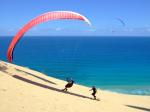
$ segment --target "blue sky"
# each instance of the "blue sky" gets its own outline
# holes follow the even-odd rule
[[[50,11],[65,10],[69,10],[74,11],[80,13],[84,15],[91,21],[92,25],[93,26],[89,26],[84,23],[85,22],[77,21],[52,21],[42,24],[39,25],[35,27],[25,34],[26,35],[74,35],[72,36],[79,35],[92,35],[96,36],[107,35],[120,35],[127,36],[125,35],[142,36],[150,36],[150,0],[0,0],[0,35],[15,35],[22,26],[28,22],[34,17],[46,12]],[[126,23],[125,27],[115,18],[120,18]]]

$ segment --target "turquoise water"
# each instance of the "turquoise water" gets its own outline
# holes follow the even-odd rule
[[[117,92],[125,93],[130,94],[135,94],[150,95],[150,38],[148,37],[41,37],[43,36],[35,37],[31,37],[27,36],[22,38],[22,39],[16,47],[14,54],[14,63],[34,69],[44,73],[50,76],[65,80],[67,76],[68,77],[72,77],[76,83],[81,84],[88,86],[92,86],[94,85],[99,88]],[[0,40],[1,44],[0,45],[0,59],[6,61],[6,53],[7,49],[12,37],[2,37]]]

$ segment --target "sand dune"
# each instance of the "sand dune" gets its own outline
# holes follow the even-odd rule
[[[145,96],[129,95],[116,93],[100,90],[98,90],[98,94],[97,95],[100,100],[101,101],[93,100],[93,98],[89,90],[90,88],[80,85],[74,85],[70,90],[69,88],[69,92],[63,92],[62,90],[67,82],[51,77],[49,77],[45,74],[32,70],[28,68],[19,66],[1,61],[0,62],[0,112],[150,112],[150,96]]]

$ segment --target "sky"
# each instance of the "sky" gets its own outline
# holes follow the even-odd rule
[[[90,26],[89,26],[83,22],[79,21],[69,20],[70,21],[63,20],[55,21],[51,21],[41,24],[40,24],[28,31],[25,35],[29,35],[33,36],[42,35],[51,36],[55,35],[62,36],[104,36],[112,36],[116,35],[127,36],[150,36],[150,0],[0,0],[0,36],[14,36],[19,30],[22,27],[28,22],[35,17],[43,13],[51,11],[61,11],[59,10],[68,11],[72,11],[77,12],[84,15],[91,21],[92,25]],[[123,24],[116,18],[120,18],[125,24],[125,26],[121,25]]]

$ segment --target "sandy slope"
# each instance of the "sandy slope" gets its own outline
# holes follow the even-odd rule
[[[0,112],[150,112],[150,96],[145,96],[127,95],[121,94],[105,91],[99,90],[97,96],[99,97],[100,101],[93,100],[91,94],[89,90],[90,88],[83,86],[79,85],[75,85],[68,91],[70,92],[62,92],[61,90],[67,82],[60,80],[50,77],[49,77],[44,74],[32,70],[28,68],[22,67],[4,62],[0,60]]]

